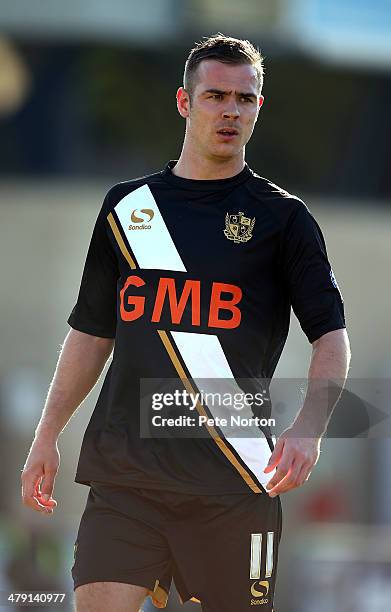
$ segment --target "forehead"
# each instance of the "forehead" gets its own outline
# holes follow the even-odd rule
[[[240,92],[247,91],[253,91],[256,95],[258,91],[258,81],[256,68],[250,64],[228,64],[213,60],[208,59],[201,62],[197,68],[195,89],[199,92],[206,89],[219,89],[225,91],[235,90]]]

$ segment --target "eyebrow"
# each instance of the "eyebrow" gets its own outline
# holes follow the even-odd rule
[[[208,89],[203,92],[204,94],[209,93],[219,94],[224,95],[231,93],[232,92],[222,91],[224,90],[215,89],[211,88],[213,89]],[[238,96],[243,97],[247,97],[256,99],[256,95],[252,92],[238,92]]]

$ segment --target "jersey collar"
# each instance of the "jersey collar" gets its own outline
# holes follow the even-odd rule
[[[242,183],[252,176],[252,172],[247,163],[245,165],[242,171],[235,176],[223,179],[202,180],[194,179],[189,179],[177,176],[173,174],[172,169],[176,164],[178,160],[170,160],[165,167],[161,174],[164,179],[172,185],[186,190],[207,191],[215,191],[229,187],[233,187]]]

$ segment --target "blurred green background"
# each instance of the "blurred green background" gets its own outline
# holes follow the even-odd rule
[[[69,329],[66,320],[74,304],[93,224],[107,189],[116,182],[155,171],[180,154],[184,125],[175,108],[175,91],[181,83],[184,61],[195,40],[218,31],[253,41],[265,55],[265,103],[246,156],[252,169],[303,198],[323,228],[330,257],[344,298],[353,355],[350,378],[383,381],[378,385],[386,390],[391,371],[390,331],[391,199],[391,5],[390,1],[259,0],[155,0],[69,1],[45,0],[3,0],[0,6],[0,238],[1,282],[0,435],[2,494],[0,498],[0,592],[28,589],[67,592],[64,610],[71,610],[73,545],[88,489],[73,482],[81,440],[96,399],[100,383],[76,414],[60,439],[61,465],[54,492],[59,505],[53,517],[36,514],[21,505],[19,478],[53,372],[61,343]],[[322,458],[305,487],[282,496],[285,516],[276,601],[277,612],[389,612],[391,597],[391,445],[387,435],[379,431],[324,440]],[[275,377],[292,378],[306,376],[311,348],[293,317],[291,332]],[[174,592],[167,611],[180,610]],[[354,409],[345,418],[355,422]],[[200,609],[191,602],[185,608]]]

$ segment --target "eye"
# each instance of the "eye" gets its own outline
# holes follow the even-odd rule
[[[221,100],[223,96],[223,94],[212,94],[210,97],[217,100]]]
[[[253,100],[251,98],[244,96],[242,96],[241,99],[241,101],[243,101],[247,103],[252,103]]]

